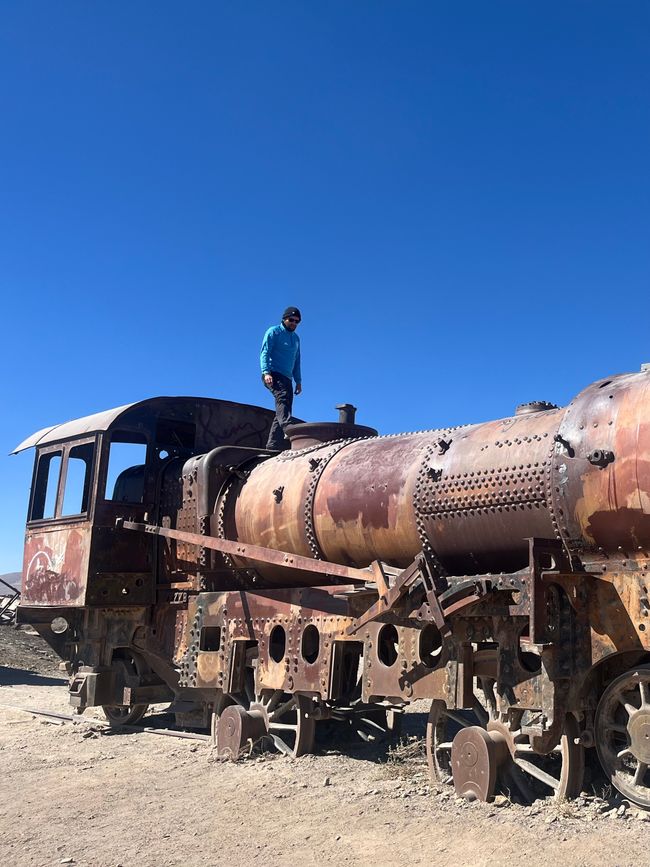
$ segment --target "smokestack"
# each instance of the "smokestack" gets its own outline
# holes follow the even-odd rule
[[[357,408],[351,404],[346,403],[335,406],[335,408],[339,410],[339,423],[346,424],[355,424],[355,416]]]

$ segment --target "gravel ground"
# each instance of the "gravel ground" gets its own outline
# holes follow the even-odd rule
[[[451,787],[430,786],[424,760],[422,740],[427,708],[420,702],[406,715],[403,741],[389,751],[352,743],[335,751],[322,742],[318,754],[294,760],[271,754],[253,755],[235,764],[220,762],[209,744],[136,733],[112,733],[99,726],[100,711],[90,711],[75,725],[46,720],[7,706],[51,708],[68,714],[67,693],[57,660],[33,633],[0,626],[0,739],[3,761],[3,783],[0,794],[4,833],[0,842],[0,859],[10,865],[76,864],[97,867],[157,867],[161,865],[358,864],[510,865],[521,859],[528,867],[558,862],[564,865],[637,865],[649,863],[650,816],[611,794],[596,773],[582,798],[570,803],[537,802],[525,808],[499,796],[493,804],[469,803],[456,798]],[[164,708],[155,708],[145,719],[147,726],[167,726]]]

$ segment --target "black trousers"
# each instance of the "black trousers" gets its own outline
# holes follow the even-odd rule
[[[284,450],[290,447],[285,435],[285,429],[292,419],[293,389],[292,380],[282,374],[271,372],[273,379],[272,386],[265,385],[273,394],[275,401],[275,416],[270,430],[266,448],[274,450]]]

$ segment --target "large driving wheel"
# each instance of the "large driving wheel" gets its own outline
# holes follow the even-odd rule
[[[213,724],[214,738],[219,752],[235,759],[250,741],[267,740],[280,752],[290,757],[297,757],[313,752],[316,721],[312,713],[313,705],[309,697],[273,689],[255,690],[254,669],[247,671],[244,693],[222,695],[215,709]],[[234,707],[239,709],[235,712],[228,709]]]
[[[313,752],[316,721],[311,713],[312,703],[309,698],[298,694],[287,694],[280,690],[263,690],[249,706],[250,713],[260,713],[265,721],[267,734],[278,751],[290,757],[298,757]]]
[[[640,806],[650,809],[650,665],[643,665],[626,672],[610,683],[603,693],[596,711],[596,748],[604,773],[619,792]]]
[[[548,755],[534,752],[528,736],[520,730],[529,712],[520,714],[517,726],[508,726],[497,718],[493,680],[479,679],[480,691],[471,710],[451,710],[441,701],[433,701],[427,724],[426,751],[432,780],[438,783],[453,783],[459,793],[489,801],[497,791],[530,804],[536,798],[550,797],[561,799],[577,797],[581,789],[584,773],[584,749],[578,741],[578,725],[572,716],[567,717],[559,744]],[[475,768],[482,781],[482,788],[472,784]]]

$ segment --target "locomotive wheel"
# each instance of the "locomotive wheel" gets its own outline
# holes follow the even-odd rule
[[[118,727],[135,724],[140,721],[148,709],[148,704],[142,704],[130,706],[103,706],[102,709],[106,718],[112,727]]]
[[[257,714],[244,710],[239,704],[226,706],[217,720],[215,714],[215,723],[213,727],[213,737],[217,752],[220,757],[236,761],[248,744],[253,744],[266,734],[264,720]]]
[[[650,665],[643,665],[626,672],[609,684],[603,693],[597,708],[595,724],[597,752],[603,769],[606,775],[619,792],[641,807],[650,809]]]
[[[263,730],[258,739],[270,739],[277,750],[287,756],[294,758],[313,752],[314,746],[316,720],[312,715],[312,702],[308,697],[297,694],[288,694],[280,690],[263,690],[256,694],[253,689],[253,671],[247,679],[245,694],[230,695],[224,694],[217,706],[213,719],[213,738],[217,744],[219,737],[220,718],[228,706],[237,705],[246,713],[263,720]]]
[[[578,741],[578,725],[572,716],[567,717],[560,743],[547,755],[534,752],[527,736],[517,729],[513,730],[489,716],[495,716],[493,681],[482,681],[484,703],[477,698],[473,710],[448,710],[442,701],[433,701],[427,724],[426,749],[431,778],[435,783],[453,783],[452,762],[452,745],[459,732],[477,726],[485,730],[490,739],[504,742],[508,746],[505,759],[499,751],[484,750],[484,761],[498,761],[497,775],[492,785],[486,787],[485,792],[488,800],[496,790],[530,803],[537,798],[550,796],[559,800],[578,796],[582,786],[584,771],[584,749]]]
[[[111,706],[107,705],[101,707],[111,727],[117,728],[128,725],[133,725],[140,721],[148,709],[149,705],[145,703],[128,706],[118,705]],[[123,680],[138,678],[148,671],[146,664],[139,655],[125,651],[113,657],[112,667],[117,668]]]
[[[312,702],[308,697],[297,694],[287,694],[280,690],[263,690],[248,707],[251,712],[261,713],[265,720],[267,734],[272,740],[278,751],[292,758],[297,757],[313,752],[316,720],[311,714]]]

